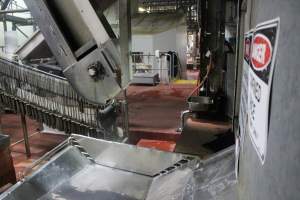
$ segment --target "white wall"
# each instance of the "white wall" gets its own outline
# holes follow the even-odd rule
[[[178,28],[177,26],[176,37],[176,46],[179,57],[180,62],[183,74],[182,72],[182,78],[187,79],[185,71],[186,72],[187,54],[187,27],[185,26],[179,26]]]
[[[132,51],[137,52],[143,52],[145,54],[154,54],[154,50],[153,45],[154,44],[153,39],[153,35],[133,35],[132,38]]]
[[[149,54],[154,55],[155,50],[159,50],[162,52],[174,51],[178,53],[180,62],[184,71],[185,71],[186,63],[187,40],[187,37],[186,26],[179,26],[164,32],[150,35],[136,34],[132,36],[132,51],[141,52],[145,54]],[[185,76],[183,73],[183,78],[185,78]]]
[[[153,40],[153,45],[154,51],[157,50],[159,50],[163,52],[172,51],[176,51],[177,47],[176,49],[176,28],[173,28],[173,29],[160,33],[154,35]]]
[[[134,34],[132,37],[132,47],[133,51],[137,51],[144,52],[144,54],[154,54],[155,50],[159,50],[162,52],[173,51],[180,52],[186,54],[187,42],[187,38],[186,27],[184,26],[180,26],[161,33],[148,35],[140,34]]]

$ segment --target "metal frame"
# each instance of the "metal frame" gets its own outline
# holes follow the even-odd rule
[[[92,102],[97,103],[104,104],[110,99],[114,97],[124,88],[128,85],[130,78],[128,75],[128,66],[121,64],[119,51],[115,40],[112,36],[110,29],[104,21],[104,16],[100,15],[92,6],[89,1],[72,0],[65,4],[59,1],[55,2],[56,9],[51,9],[45,0],[26,0],[27,5],[36,21],[48,44],[53,53],[60,65],[64,70],[65,75],[75,89],[83,96]],[[94,42],[94,44],[81,46],[86,50],[81,53],[82,57],[76,57],[76,50],[71,45],[66,31],[77,30],[78,20],[81,21],[79,28],[86,31],[83,35],[72,35],[77,39],[82,40],[87,34]],[[54,17],[56,15],[64,15],[65,22],[68,27],[63,27],[61,23]],[[128,63],[125,58],[129,51],[123,51],[127,48],[121,44],[121,52],[125,52],[121,58],[123,61]],[[127,34],[124,38],[128,38],[130,27],[125,24],[124,27],[125,32],[121,34]],[[72,12],[60,12],[66,5],[71,8]],[[101,76],[97,78],[93,77],[95,69]],[[73,11],[77,13],[75,21],[72,18]],[[124,9],[125,13],[123,16],[128,16],[128,9]],[[128,49],[128,39],[124,39]],[[129,21],[126,17],[125,21]],[[123,43],[123,36],[121,40]]]

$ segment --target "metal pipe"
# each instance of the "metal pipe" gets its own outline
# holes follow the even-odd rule
[[[3,26],[4,32],[7,32],[7,26],[6,19],[6,15],[4,15],[3,18]]]
[[[16,10],[0,10],[0,14],[15,13],[29,12],[29,10],[27,9],[18,9]]]
[[[14,16],[15,15],[0,14],[0,21],[4,21],[4,20],[8,21],[13,22],[20,25],[25,26],[33,25],[34,23],[33,19],[29,18],[25,18]]]
[[[168,56],[169,56],[170,60],[169,65],[169,72],[167,72],[168,74],[168,80],[169,78],[168,82],[170,85],[171,80],[171,75],[172,65],[171,61],[172,57],[171,54],[166,53],[163,55]],[[169,73],[170,71],[170,75]]]
[[[181,112],[181,117],[180,115],[181,122],[180,126],[177,130],[177,132],[182,132],[185,124],[185,116],[191,113],[191,111],[190,110],[186,110]]]
[[[25,146],[27,158],[29,158],[31,156],[30,147],[28,133],[26,121],[25,115],[21,114],[21,122],[23,131],[23,135],[25,143]]]
[[[99,110],[99,113],[103,115],[106,115],[107,114],[115,108],[115,100],[113,99],[111,103],[106,107],[102,110]]]
[[[175,55],[173,52],[172,57],[172,67],[173,65],[171,77],[175,78]]]
[[[0,105],[0,134],[3,134],[3,129],[2,122],[2,118],[4,111],[3,105]]]
[[[24,140],[25,139],[20,139],[22,140],[19,140],[16,142],[10,145],[10,147],[12,147],[18,144],[23,142]],[[28,136],[28,138],[30,138],[39,133],[41,132],[38,131]]]
[[[125,90],[127,89],[123,90],[123,94],[124,98],[123,104],[124,120],[124,133],[126,134],[124,134],[127,139],[129,135],[129,118],[128,105],[127,94],[127,90]]]
[[[54,155],[64,148],[68,145],[69,145],[70,141],[70,138],[68,138],[65,140],[57,146],[45,154],[33,163],[32,164],[32,165],[28,167],[23,171],[22,176],[21,178],[24,179],[26,175],[30,173],[33,169],[34,168],[47,159],[51,158]]]
[[[29,38],[29,36],[24,33],[16,24],[15,26],[16,30],[18,30],[21,34],[27,38]]]

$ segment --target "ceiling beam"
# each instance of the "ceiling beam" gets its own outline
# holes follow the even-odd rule
[[[33,19],[28,19],[14,16],[10,15],[2,15],[2,18],[0,15],[0,21],[4,21],[4,19],[7,21],[9,21],[17,24],[22,26],[33,25],[34,23]]]
[[[11,0],[5,0],[2,2],[1,9],[1,10],[5,10],[9,4]]]

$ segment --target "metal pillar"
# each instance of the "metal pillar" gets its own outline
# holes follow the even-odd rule
[[[238,188],[240,199],[245,200],[270,200],[274,199],[287,200],[298,200],[299,196],[300,186],[299,182],[300,178],[300,136],[299,132],[300,128],[300,108],[299,104],[300,94],[299,80],[300,74],[299,64],[300,44],[299,31],[300,33],[299,16],[300,0],[251,0],[251,6],[247,6],[245,31],[248,31],[247,26],[252,29],[259,23],[264,22],[279,17],[280,21],[279,37],[276,60],[273,77],[272,91],[270,101],[269,124],[266,159],[263,165],[259,159],[249,134],[245,134],[242,151],[240,159],[239,182]],[[251,19],[247,22],[248,15]]]
[[[245,15],[247,7],[247,2],[242,0],[238,1],[237,11],[238,15],[237,24],[236,45],[236,55],[235,60],[236,68],[235,72],[234,99],[233,117],[232,122],[232,129],[235,133],[237,132],[238,124],[238,119],[240,103],[241,86],[242,78],[242,73],[244,54],[243,50],[244,48],[244,43],[245,23]]]
[[[32,155],[31,154],[29,140],[27,126],[25,115],[21,114],[21,120],[23,132],[23,135],[25,144],[26,154],[28,158]]]
[[[121,66],[123,74],[122,77],[122,85],[123,87],[127,87],[132,78],[132,72],[131,65],[132,67],[131,55],[131,47],[132,49],[131,42],[131,4],[130,0],[119,0],[119,18],[120,38],[119,38],[121,54]],[[123,104],[124,120],[124,136],[128,138],[129,132],[129,120],[127,96],[127,92],[125,88],[123,91],[124,100]]]
[[[4,32],[8,31],[7,30],[6,16],[4,13],[3,18],[3,22]]]
[[[206,56],[208,50],[213,53],[214,63],[215,67],[214,72],[210,75],[210,79],[206,83],[206,87],[207,89],[206,94],[209,95],[211,85],[215,91],[222,89],[225,90],[220,80],[224,79],[223,78],[224,58],[224,52],[225,26],[225,5],[224,1],[220,0],[202,0],[201,5],[203,5],[201,9],[202,14],[201,19],[201,26],[202,24],[201,33],[201,71],[201,81],[207,73],[206,65],[207,66],[210,60]]]
[[[4,109],[2,105],[0,105],[0,134],[3,134],[2,119],[2,116],[4,112]]]
[[[120,38],[119,38],[121,54],[121,58],[122,78],[122,86],[125,87],[127,86],[132,78],[131,59],[131,48],[132,50],[131,41],[131,5],[130,0],[119,0],[119,18]]]
[[[124,138],[128,138],[129,134],[129,112],[128,107],[127,94],[127,90],[123,90],[124,101],[122,102],[123,110],[123,114],[124,130]]]

